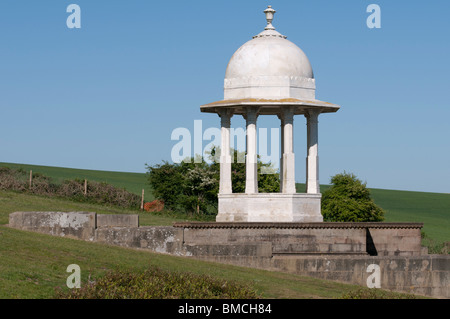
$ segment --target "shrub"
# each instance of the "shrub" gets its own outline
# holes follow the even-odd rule
[[[359,287],[361,288],[354,289],[342,295],[340,299],[417,299],[417,296],[411,294],[401,293],[373,288]]]
[[[18,171],[5,167],[0,167],[0,190],[7,190],[24,191],[28,188],[27,187],[24,176],[25,175],[25,171]]]
[[[156,267],[151,267],[147,270],[138,272],[130,270],[119,271],[121,270],[111,271],[104,276],[93,282],[87,284],[78,289],[74,289],[64,292],[61,290],[57,291],[56,297],[62,299],[256,299],[260,296],[252,289],[242,284],[232,281],[217,279],[207,275],[199,275],[191,273],[169,272]]]
[[[148,166],[148,178],[149,182],[153,189],[153,195],[158,199],[162,200],[165,204],[168,209],[176,210],[178,204],[178,200],[183,191],[183,184],[182,186],[183,179],[180,168],[180,164],[170,164],[167,162],[163,162],[163,164],[158,164],[152,167]]]
[[[376,222],[384,220],[384,211],[374,203],[370,196],[370,191],[366,188],[366,184],[357,179],[355,174],[344,173],[333,176],[331,180],[332,186],[323,193],[322,200],[322,212],[324,220],[338,222]]]

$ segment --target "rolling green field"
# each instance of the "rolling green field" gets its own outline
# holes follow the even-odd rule
[[[386,222],[423,222],[424,226],[423,230],[429,237],[438,242],[450,241],[450,194],[405,191],[376,189],[370,189],[373,198],[376,204],[383,208],[386,212],[385,219]],[[145,200],[149,201],[154,199],[151,192],[151,187],[147,184],[146,174],[142,173],[132,173],[88,170],[30,165],[26,164],[0,163],[0,167],[4,166],[17,169],[21,168],[27,171],[32,170],[43,174],[50,177],[56,182],[60,182],[66,179],[71,179],[78,178],[106,182],[118,187],[124,188],[131,192],[140,195],[143,188],[145,189]],[[298,183],[297,188],[298,192],[304,192],[305,185]],[[327,189],[330,185],[321,185],[321,192]],[[143,224],[147,222],[143,216]],[[99,206],[98,210],[105,210]]]

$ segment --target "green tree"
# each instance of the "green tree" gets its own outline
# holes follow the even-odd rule
[[[331,179],[332,186],[323,193],[322,200],[322,214],[325,221],[344,222],[378,222],[384,220],[384,210],[376,205],[370,196],[370,191],[366,187],[366,183],[361,182],[354,174],[344,172],[344,173],[335,175]]]
[[[176,211],[179,205],[178,200],[183,193],[184,184],[183,183],[184,179],[182,173],[181,164],[172,164],[165,161],[161,164],[157,164],[153,166],[147,166],[148,172],[147,171],[148,180],[153,190],[153,195],[158,199],[164,201],[164,204],[167,209]]]

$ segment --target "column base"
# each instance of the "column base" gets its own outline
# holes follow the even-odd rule
[[[241,193],[237,194],[219,194],[218,199],[219,203],[218,208],[217,222],[323,222],[323,218],[321,212],[321,194],[310,194],[298,193],[294,194],[272,193],[268,193],[248,194]]]

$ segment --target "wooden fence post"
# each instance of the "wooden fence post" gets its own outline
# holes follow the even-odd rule
[[[144,208],[144,189],[142,189],[142,193],[141,204],[141,210],[145,209]]]
[[[32,186],[32,170],[30,170],[29,185],[30,190]]]
[[[85,179],[84,186],[84,196],[87,196],[87,179]]]

